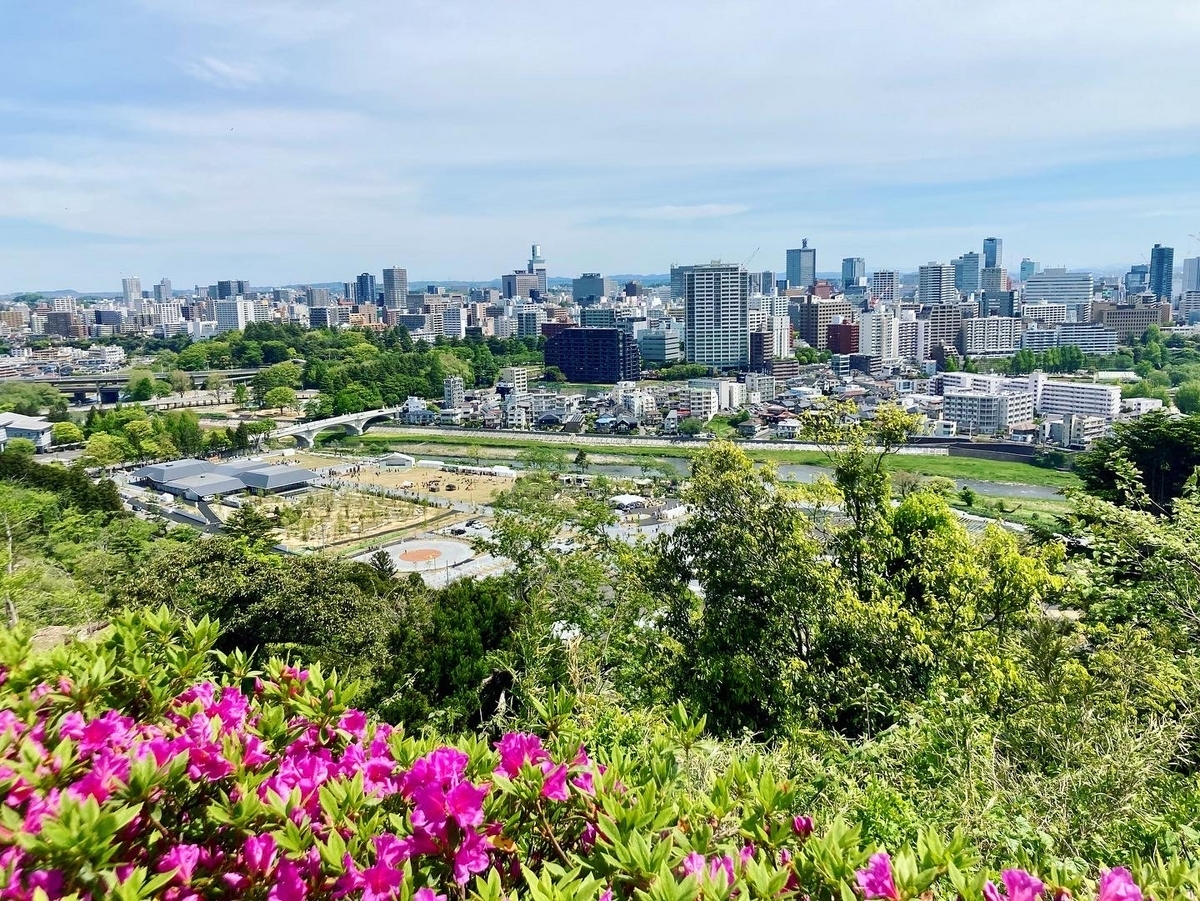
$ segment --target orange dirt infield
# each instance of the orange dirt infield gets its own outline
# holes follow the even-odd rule
[[[411,550],[406,551],[399,555],[399,559],[412,563],[416,563],[427,562],[438,558],[442,556],[442,552],[432,548],[416,548]]]

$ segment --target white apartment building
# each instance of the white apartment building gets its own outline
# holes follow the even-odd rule
[[[465,402],[465,391],[464,382],[461,376],[451,376],[444,379],[443,405],[449,409],[454,409],[462,407]]]
[[[1034,397],[1030,391],[1008,391],[997,394],[977,390],[947,391],[943,396],[942,418],[955,423],[960,433],[964,431],[974,434],[999,435],[1007,434],[1015,426],[1032,423],[1034,416]]]
[[[871,295],[882,303],[890,304],[900,302],[900,283],[898,271],[881,270],[873,273],[871,283]]]
[[[919,299],[922,304],[950,304],[959,302],[959,293],[955,285],[954,267],[948,263],[931,262],[919,267]]]
[[[748,273],[740,266],[714,263],[690,267],[684,276],[686,351],[687,361],[717,368],[739,368],[749,364],[749,323],[748,314],[749,284]]]
[[[219,300],[214,303],[217,332],[221,334],[236,330],[243,330],[248,323],[259,321],[260,312],[266,309],[265,305],[261,306],[253,301],[238,298]]]
[[[1069,272],[1064,268],[1048,268],[1029,277],[1025,287],[1024,300],[1027,308],[1029,304],[1046,303],[1076,304],[1092,300],[1093,280],[1090,273]]]
[[[464,306],[446,308],[441,314],[442,326],[442,333],[448,337],[465,338],[468,316],[468,311]]]
[[[724,410],[738,410],[746,404],[747,385],[731,379],[720,379],[702,378],[689,380],[688,387],[715,391],[717,398],[718,408]]]
[[[1086,355],[1104,356],[1116,353],[1118,342],[1116,332],[1101,325],[1086,322],[1072,323],[1060,324],[1055,330],[1058,346],[1076,346]]]
[[[512,393],[518,395],[528,394],[528,371],[523,367],[506,367],[501,369],[499,377],[499,382],[512,387]]]
[[[1064,303],[1040,302],[1027,302],[1023,305],[1022,312],[1023,318],[1048,324],[1056,324],[1065,323],[1068,319],[1068,305]]]
[[[635,382],[623,381],[615,385],[613,391],[613,401],[626,410],[641,422],[655,417],[658,411],[657,402],[653,394],[643,389],[638,388]]]
[[[962,372],[949,372],[941,374],[943,395],[947,392],[983,392],[989,394],[1028,391],[1034,396],[1034,412],[1039,415],[1054,414],[1077,414],[1102,417],[1111,421],[1119,416],[1121,399],[1119,386],[1086,382],[1051,380],[1045,373],[1038,371],[1025,376],[1010,377]]]
[[[758,394],[761,403],[765,403],[774,399],[778,392],[778,384],[774,375],[754,373],[747,373],[745,380],[745,385],[748,397],[753,394]]]
[[[964,319],[961,326],[961,350],[966,356],[1012,355],[1021,345],[1021,337],[1024,330],[1023,320],[1016,317],[989,316]]]
[[[1179,300],[1178,313],[1185,323],[1195,316],[1200,315],[1200,289],[1185,291]]]
[[[869,355],[880,360],[883,366],[887,367],[895,364],[902,360],[900,346],[900,323],[892,309],[879,309],[874,311],[865,313],[860,317],[859,344],[859,353]]]
[[[690,383],[681,393],[681,406],[689,411],[689,416],[697,418],[702,422],[707,422],[715,416],[719,408],[717,391],[711,388],[701,387],[692,387]]]

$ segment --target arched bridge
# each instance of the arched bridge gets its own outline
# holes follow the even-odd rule
[[[278,428],[271,434],[271,438],[293,437],[298,447],[305,448],[312,447],[318,434],[330,428],[341,427],[350,435],[361,435],[369,425],[378,420],[393,419],[402,413],[405,408],[401,405],[337,416],[295,424]]]

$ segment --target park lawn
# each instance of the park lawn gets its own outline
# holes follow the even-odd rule
[[[1040,467],[1025,463],[962,457],[926,455],[893,455],[885,462],[889,470],[911,472],[926,476],[943,476],[959,480],[974,480],[1039,486],[1060,489],[1080,487],[1080,482],[1073,473]],[[448,452],[452,447],[458,456],[469,456],[471,448],[481,447],[522,449],[547,445],[537,439],[499,435],[487,437],[431,433],[413,437],[368,433],[356,440],[365,448],[385,449],[393,446],[430,445],[445,446]],[[591,454],[609,457],[644,458],[692,458],[706,446],[704,442],[696,441],[660,446],[617,445],[598,447],[583,446]],[[809,450],[766,450],[748,443],[739,445],[755,461],[821,466],[828,466],[830,461],[822,452]],[[565,442],[560,445],[565,449],[576,447]]]

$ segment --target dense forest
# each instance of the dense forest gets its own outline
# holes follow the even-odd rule
[[[934,487],[894,491],[882,461],[913,424],[889,409],[869,424],[822,423],[835,475],[814,486],[785,485],[730,444],[714,443],[698,457],[680,491],[692,514],[673,533],[633,545],[611,538],[604,500],[533,472],[501,498],[486,549],[513,562],[503,575],[432,589],[414,577],[398,577],[384,554],[365,564],[323,556],[284,559],[271,551],[271,525],[246,517],[218,538],[127,516],[108,483],[12,454],[0,455],[0,518],[9,534],[3,593],[14,629],[4,641],[0,728],[34,729],[69,710],[124,710],[147,736],[178,729],[171,702],[195,708],[194,682],[206,680],[253,693],[254,719],[239,718],[279,781],[300,766],[287,755],[370,745],[363,721],[393,723],[392,765],[423,773],[422,755],[445,752],[456,760],[437,791],[490,782],[483,813],[468,804],[458,825],[420,844],[427,819],[415,788],[397,808],[362,800],[363,787],[322,791],[305,819],[288,826],[272,813],[186,788],[164,757],[113,796],[130,805],[160,779],[180,794],[161,833],[205,850],[195,873],[250,866],[226,837],[266,835],[287,861],[311,898],[364,889],[363,861],[390,862],[394,891],[428,886],[460,896],[593,899],[608,889],[624,898],[726,897],[731,889],[766,898],[785,890],[822,898],[983,897],[985,875],[1010,864],[1045,888],[1104,897],[1104,868],[1126,864],[1155,898],[1195,896],[1198,871],[1168,861],[1196,854],[1200,788],[1196,698],[1200,697],[1200,501],[1193,474],[1200,418],[1148,417],[1120,428],[1079,462],[1085,488],[1056,530],[968,532]],[[43,658],[21,638],[41,628],[109,621],[122,626]],[[81,852],[78,819],[23,847],[33,856],[126,853],[97,840]],[[221,778],[258,791],[255,770],[227,747]],[[367,715],[347,731],[319,732],[352,702]],[[383,833],[428,849],[389,858]],[[80,685],[35,696],[51,672]],[[501,865],[510,852],[529,868],[528,884]],[[464,844],[477,827],[492,838],[472,856]],[[167,869],[143,856],[145,886]],[[332,823],[359,822],[330,847]],[[200,810],[213,832],[187,831]]]

